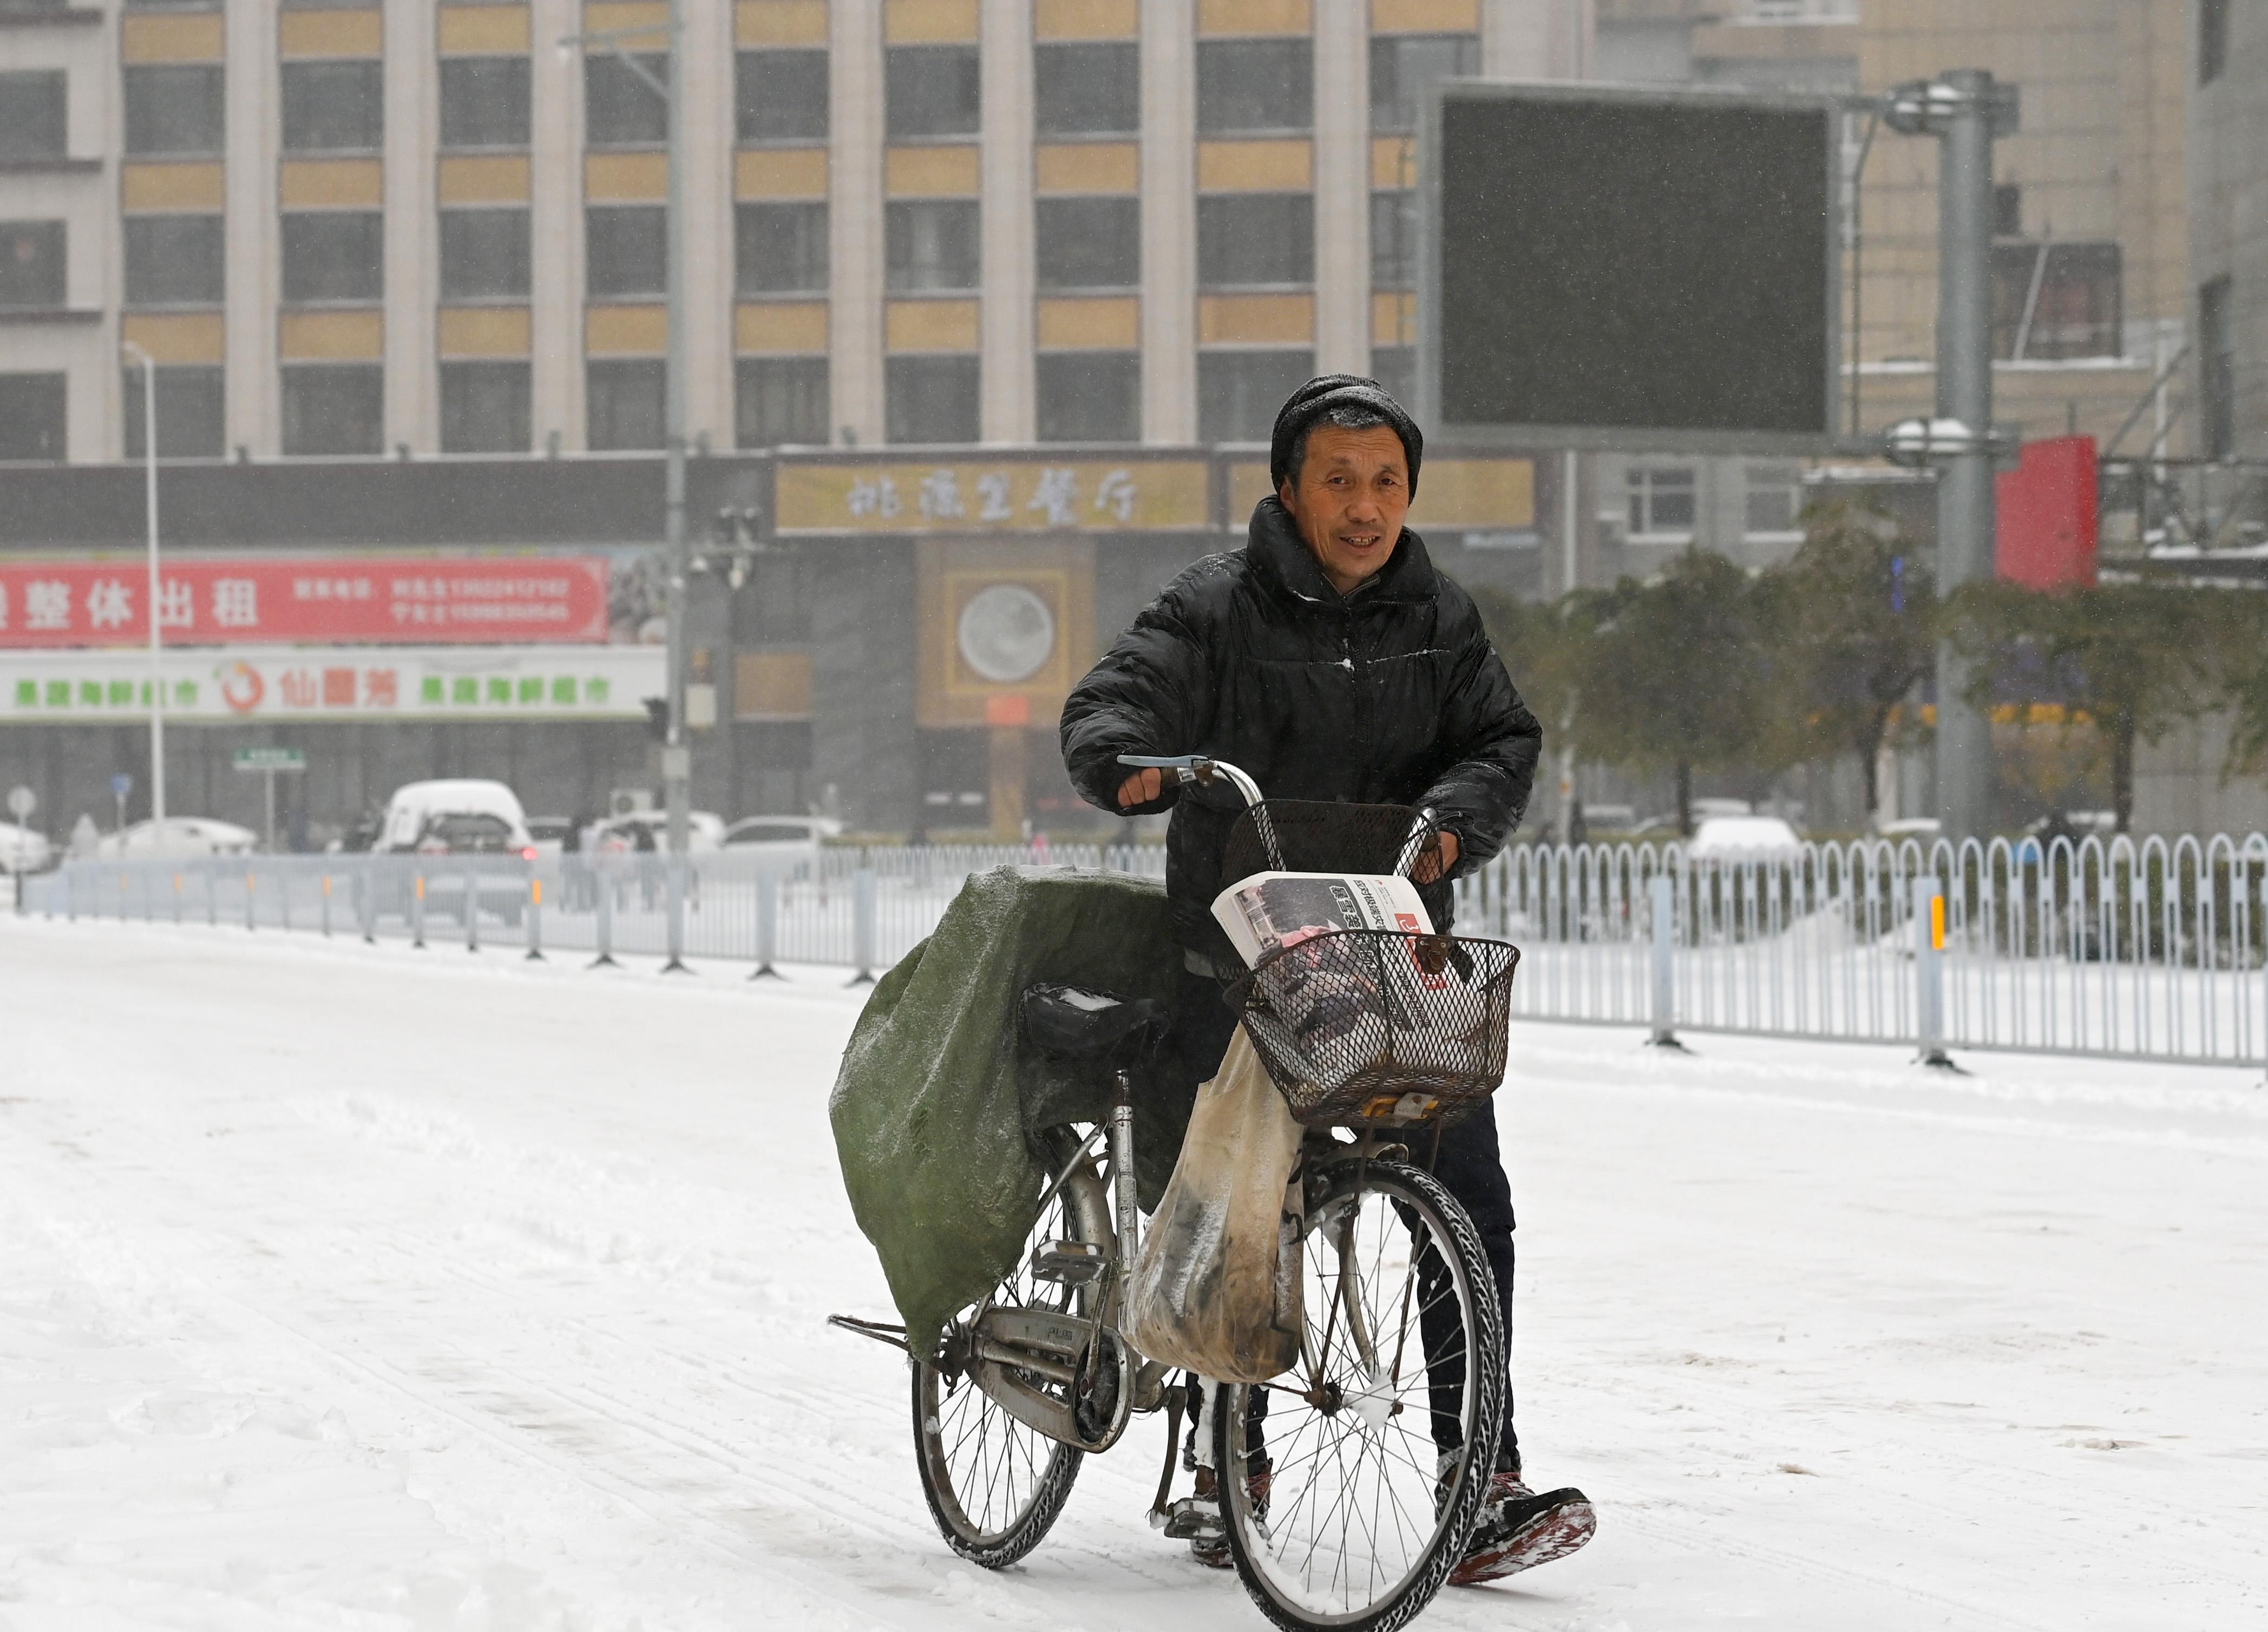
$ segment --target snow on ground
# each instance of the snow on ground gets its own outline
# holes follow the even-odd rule
[[[1020,1568],[994,1577],[954,1560],[932,1532],[914,1476],[902,1362],[821,1322],[830,1310],[887,1313],[881,1279],[839,1193],[823,1103],[858,1000],[834,970],[759,987],[719,967],[690,980],[235,931],[2,921],[0,941],[0,1628],[1248,1628],[1263,1624],[1231,1577],[1199,1569],[1143,1524],[1162,1432],[1147,1422],[1086,1471],[1056,1534]],[[1526,1026],[1501,1106],[1522,1231],[1517,1378],[1532,1476],[1589,1490],[1602,1527],[1586,1554],[1491,1589],[1444,1594],[1425,1625],[1537,1629],[2235,1628],[2268,1622],[2268,1100],[2255,1073],[1977,1055],[1957,1081],[1922,1074],[1894,1050],[1699,1038],[1690,1059],[1643,1050],[1630,1033]]]

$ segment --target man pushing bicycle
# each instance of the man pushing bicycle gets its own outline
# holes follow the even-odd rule
[[[1239,764],[1273,798],[1430,807],[1440,828],[1437,847],[1413,872],[1437,931],[1450,928],[1452,878],[1493,856],[1523,815],[1541,750],[1541,726],[1519,697],[1466,592],[1433,568],[1420,540],[1402,525],[1418,483],[1424,439],[1408,413],[1373,380],[1332,374],[1297,389],[1276,416],[1270,454],[1274,492],[1254,509],[1245,548],[1204,558],[1168,584],[1068,697],[1061,739],[1071,780],[1090,803],[1128,815],[1169,810],[1167,887],[1185,966],[1163,1068],[1186,1097],[1219,1071],[1238,1022],[1219,991],[1243,967],[1209,909],[1223,886],[1223,849],[1243,804],[1226,786],[1182,786],[1151,768],[1128,774],[1118,755],[1199,754]],[[1536,1494],[1524,1483],[1509,1389],[1489,1500],[1453,1583],[1472,1585],[1565,1555],[1589,1540],[1596,1522],[1587,1498],[1572,1488]],[[1492,1107],[1486,1100],[1443,1128],[1430,1168],[1478,1226],[1510,1334],[1514,1221]],[[1228,1563],[1218,1521],[1202,1522],[1219,1496],[1201,1467],[1193,1548],[1208,1563]]]

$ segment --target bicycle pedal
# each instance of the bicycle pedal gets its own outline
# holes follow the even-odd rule
[[[1226,1538],[1226,1527],[1219,1501],[1211,1497],[1187,1496],[1174,1499],[1161,1518],[1152,1521],[1168,1540],[1215,1540]]]
[[[1048,1244],[1035,1255],[1032,1272],[1036,1280],[1071,1286],[1084,1285],[1099,1277],[1108,1263],[1101,1244],[1073,1240],[1058,1240]]]

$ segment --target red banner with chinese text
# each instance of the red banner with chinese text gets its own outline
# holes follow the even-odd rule
[[[564,555],[491,559],[379,558],[186,559],[161,562],[158,627],[165,643],[197,645],[269,644],[598,643],[608,639],[609,566],[603,555]],[[122,560],[100,564],[69,562],[0,563],[0,649],[147,644],[148,574],[141,563]]]

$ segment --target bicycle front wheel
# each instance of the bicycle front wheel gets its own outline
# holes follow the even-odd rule
[[[1307,1338],[1298,1371],[1267,1386],[1224,1386],[1215,1412],[1215,1454],[1231,1550],[1247,1592],[1276,1625],[1293,1631],[1393,1632],[1425,1608],[1460,1561],[1487,1492],[1501,1429],[1505,1376],[1502,1320],[1491,1273],[1471,1219],[1432,1176],[1403,1163],[1345,1165],[1306,1221],[1304,1276]]]

